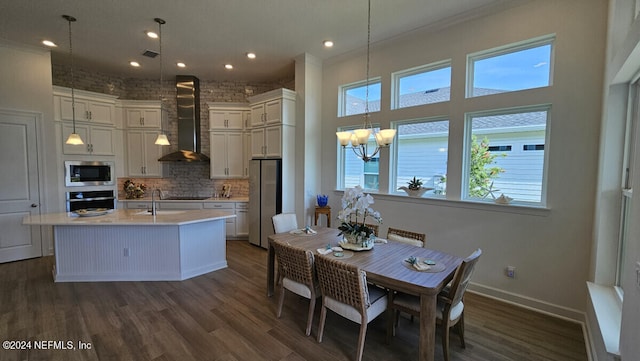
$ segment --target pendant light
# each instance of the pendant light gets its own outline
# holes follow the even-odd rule
[[[75,105],[74,82],[73,64],[72,41],[72,36],[71,23],[76,21],[76,18],[68,15],[62,15],[62,17],[68,21],[69,45],[70,68],[71,82],[72,113],[72,117],[73,131],[66,140],[66,144],[71,145],[80,145],[84,144],[84,143],[79,134],[76,133],[75,114]]]
[[[379,153],[380,149],[389,147],[392,143],[396,133],[396,129],[383,129],[377,132],[370,121],[369,110],[369,82],[371,22],[371,1],[368,0],[368,18],[367,41],[366,64],[366,81],[365,104],[365,111],[362,128],[352,131],[335,132],[341,147],[346,148],[351,142],[351,149],[355,152],[356,156],[366,162],[372,159]],[[373,134],[376,142],[376,148],[369,154],[369,139],[371,134]]]
[[[162,49],[162,25],[166,23],[163,19],[159,18],[154,19],[158,24],[159,30],[158,34],[159,42],[159,50],[160,72],[160,81],[159,85],[160,103],[160,108],[161,112],[160,117],[161,132],[158,135],[155,141],[155,144],[164,146],[167,145],[171,145],[164,131],[164,98],[162,94],[163,76],[163,64],[162,60],[163,56]]]

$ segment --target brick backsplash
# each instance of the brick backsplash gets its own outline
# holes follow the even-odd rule
[[[130,179],[136,183],[146,183],[148,194],[155,187],[172,196],[212,196],[215,192],[222,193],[222,184],[230,184],[233,196],[248,197],[248,181],[240,179],[232,180],[209,180],[209,164],[177,163],[164,163],[164,178],[118,178],[118,196],[124,199],[123,184],[126,179]],[[219,102],[228,102],[241,103],[246,102],[248,97],[281,88],[293,89],[294,81],[293,76],[289,79],[261,83],[206,80],[200,79],[201,138],[200,151],[210,156],[208,103]],[[134,100],[159,100],[158,79],[125,78],[74,67],[74,87],[79,89],[117,96],[121,99]],[[165,106],[168,112],[168,125],[165,131],[171,144],[164,153],[177,151],[177,120],[175,80],[165,80],[162,85],[162,92],[165,98]],[[69,66],[52,63],[52,81],[55,86],[71,87]]]

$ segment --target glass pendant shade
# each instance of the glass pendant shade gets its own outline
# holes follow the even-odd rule
[[[70,134],[66,141],[66,144],[71,145],[80,145],[84,144],[84,143],[79,135],[79,134],[75,133],[75,132]]]
[[[162,133],[160,135],[159,133],[155,141],[156,146],[157,145],[170,145],[170,144],[166,135],[167,134]]]

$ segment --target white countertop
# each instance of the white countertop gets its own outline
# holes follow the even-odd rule
[[[94,225],[114,225],[137,226],[164,225],[180,225],[210,221],[219,220],[236,217],[233,211],[218,210],[210,209],[188,210],[157,210],[157,214],[153,216],[145,210],[133,209],[118,209],[110,211],[104,215],[88,217],[81,217],[73,213],[51,213],[33,216],[26,216],[23,220],[23,224],[32,225],[62,225],[66,226],[75,225],[81,226]]]
[[[201,200],[185,199],[156,199],[156,202],[192,202],[196,203],[211,202],[247,202],[249,201],[248,197],[234,197],[228,198],[220,197],[216,198],[212,197],[205,199]],[[129,199],[123,198],[119,198],[118,201],[121,202],[151,202],[152,200],[151,196],[146,197]]]

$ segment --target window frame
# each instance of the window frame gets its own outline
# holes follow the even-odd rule
[[[550,136],[550,123],[552,104],[540,104],[527,106],[487,110],[465,113],[464,122],[463,148],[460,199],[462,201],[478,203],[494,203],[493,199],[485,198],[469,197],[470,164],[472,131],[472,122],[473,118],[480,117],[538,112],[544,111],[547,112],[545,127],[545,145],[543,161],[540,198],[540,202],[516,200],[509,204],[522,205],[545,208],[547,205],[547,195],[549,158]]]
[[[337,117],[340,118],[342,117],[357,116],[364,114],[364,112],[361,113],[347,114],[347,105],[346,101],[347,97],[346,93],[350,90],[368,86],[370,89],[373,84],[379,84],[381,90],[379,95],[381,102],[382,96],[382,77],[370,77],[367,81],[367,79],[354,82],[347,84],[340,85],[338,88],[338,112]],[[380,111],[382,107],[380,105],[380,110],[373,110],[369,109],[369,113],[376,113]],[[368,102],[371,103],[371,93],[369,93],[369,98]]]
[[[336,174],[337,179],[336,180],[337,189],[344,190],[345,188],[345,168],[346,164],[345,160],[346,152],[352,152],[350,143],[347,147],[342,147],[336,137],[337,156],[336,163],[338,167]],[[352,131],[361,128],[362,124],[352,125],[341,126],[336,129],[336,132],[347,131]],[[361,184],[364,190],[370,193],[379,193],[380,189],[365,188],[365,184]],[[373,129],[380,130],[380,124],[376,123],[372,123]],[[380,168],[378,171],[378,183],[380,183]],[[376,157],[380,163],[380,154],[377,154]],[[363,164],[362,175],[364,178],[364,166]],[[370,136],[370,143],[371,141],[373,136]]]
[[[452,59],[444,60],[411,68],[391,73],[391,110],[409,108],[415,106],[422,106],[435,103],[416,104],[416,105],[404,107],[400,107],[400,96],[399,92],[400,86],[400,80],[403,78],[423,73],[439,70],[449,67],[451,72],[453,70],[452,65]],[[451,77],[450,75],[449,83],[449,87],[451,90]]]
[[[551,45],[549,69],[549,83],[547,86],[507,91],[503,93],[512,93],[516,91],[525,91],[533,89],[552,87],[554,75],[555,42],[556,38],[555,34],[551,34],[544,36],[502,46],[473,53],[467,54],[465,89],[465,98],[476,98],[488,95],[473,95],[474,85],[474,78],[475,62],[478,61],[500,56],[547,45]]]
[[[405,120],[391,121],[391,127],[396,130],[396,139],[390,148],[389,175],[389,194],[400,195],[405,194],[397,188],[402,185],[397,184],[398,173],[399,133],[399,126],[404,125],[420,123],[445,121],[449,122],[449,128],[451,125],[451,119],[447,116],[436,116],[432,117],[429,117]],[[442,199],[446,199],[446,194],[429,194],[423,197],[425,198]],[[450,127],[447,136],[447,168],[449,165],[449,155],[448,151],[450,142]]]

